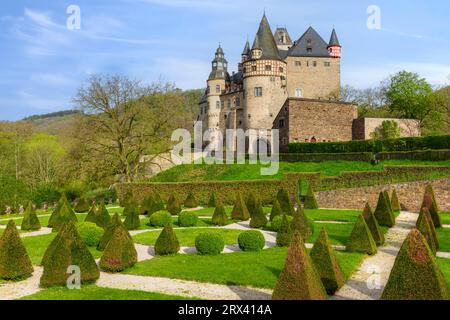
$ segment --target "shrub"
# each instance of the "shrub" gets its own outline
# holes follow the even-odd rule
[[[73,209],[69,207],[68,203],[63,203],[60,208],[57,214],[54,218],[52,223],[53,231],[58,231],[62,228],[65,223],[70,222],[76,223],[79,221],[78,220]]]
[[[253,230],[248,230],[250,231],[245,231],[239,234],[238,239],[239,248],[243,251],[260,251],[264,248],[265,244],[265,239],[263,234],[259,231]]]
[[[253,192],[250,192],[247,197],[246,202],[245,202],[251,218],[252,217],[255,212],[257,203],[257,200]]]
[[[345,277],[339,265],[333,250],[326,231],[323,227],[310,253],[311,258],[319,274],[323,284],[328,294],[333,294],[340,288],[345,284]]]
[[[309,184],[306,197],[305,196],[304,208],[307,209],[318,209],[318,204],[316,200],[314,192],[312,188],[311,184]]]
[[[49,219],[48,226],[49,228],[53,228],[54,222],[60,220],[61,216],[60,212],[62,207],[66,206],[68,211],[65,213],[69,213],[69,215],[76,218],[76,216],[71,207],[71,206],[66,197],[64,193],[58,202]]]
[[[356,153],[295,153],[279,154],[279,160],[285,162],[313,162],[336,161],[355,161],[370,162],[373,158],[373,154],[370,152],[360,152]]]
[[[298,231],[302,237],[303,240],[305,241],[312,235],[314,230],[314,226],[313,222],[308,220],[303,209],[300,205],[298,209],[295,213],[294,211],[293,219],[291,223],[291,226],[292,232]]]
[[[355,224],[351,234],[347,242],[346,246],[346,250],[350,252],[358,252],[373,255],[377,253],[377,248],[376,244],[368,227],[362,215],[360,215],[357,220]]]
[[[435,256],[439,246],[439,245],[435,228],[429,212],[427,208],[422,208],[418,219],[416,223],[416,227],[426,239],[430,249]]]
[[[40,207],[45,202],[50,203],[54,203],[58,201],[61,197],[61,194],[57,187],[50,183],[44,183],[38,185],[34,191],[33,189],[32,196],[32,201],[38,205]]]
[[[165,208],[165,206],[163,200],[162,200],[160,195],[158,192],[154,192],[153,195],[153,204],[154,206],[152,212],[153,210],[153,213],[158,211],[166,209]]]
[[[169,212],[165,211],[158,211],[151,215],[149,219],[149,225],[155,227],[164,227],[172,224],[172,216]]]
[[[266,225],[268,221],[266,215],[264,214],[260,199],[256,199],[254,206],[254,211],[250,221],[250,227],[253,228],[261,228],[265,226]]]
[[[116,213],[111,220],[110,226],[106,229],[102,237],[99,242],[97,249],[97,250],[102,251],[104,250],[111,239],[114,233],[114,230],[119,227],[125,228],[125,227],[122,222],[119,215]],[[131,235],[130,238],[131,240]]]
[[[104,229],[108,228],[111,222],[111,218],[109,212],[106,207],[104,203],[102,203],[98,208],[96,211],[95,217],[96,221],[96,225]]]
[[[217,202],[215,192],[212,192],[208,201],[208,207],[212,208],[215,207],[216,207]]]
[[[231,218],[235,220],[237,220],[246,221],[250,219],[248,208],[247,208],[245,203],[242,198],[241,194],[238,194],[231,214]]]
[[[81,213],[88,212],[90,207],[89,202],[85,199],[87,198],[81,197],[78,201],[75,207],[74,206],[74,211],[78,213]]]
[[[145,198],[139,206],[139,213],[142,215],[148,215],[151,210],[151,209],[153,206],[153,200],[152,196],[149,196]]]
[[[222,226],[226,225],[228,221],[228,217],[223,206],[220,202],[217,202],[217,206],[212,217],[212,223],[213,225]]]
[[[380,226],[386,226],[390,228],[394,226],[395,224],[395,217],[390,209],[390,205],[389,205],[384,193],[380,192],[377,205],[374,214]]]
[[[179,242],[173,229],[171,224],[167,224],[161,232],[155,244],[155,251],[156,255],[168,255],[177,253],[180,249]]]
[[[99,263],[100,268],[108,272],[119,272],[124,270],[134,265],[137,261],[137,252],[135,248],[134,243],[127,230],[122,225],[118,225],[113,231],[112,236],[105,249]]]
[[[195,240],[195,246],[200,255],[217,255],[221,253],[224,249],[225,245],[224,241],[221,235],[217,233],[211,232],[206,232],[198,235]]]
[[[393,212],[398,213],[401,211],[401,208],[399,200],[395,188],[392,193],[391,202],[391,209],[392,207]]]
[[[172,214],[173,215],[178,215],[181,211],[181,205],[174,195],[172,194],[169,198],[167,203],[166,210]]]
[[[194,208],[198,207],[198,203],[193,193],[191,192],[190,191],[187,197],[184,202],[184,206],[188,208]]]
[[[382,294],[381,299],[386,300],[446,300],[450,299],[449,293],[445,279],[436,262],[425,239],[418,229],[413,229],[406,238],[397,256],[388,281]]]
[[[180,213],[178,219],[179,226],[184,227],[192,227],[196,225],[197,225],[198,219],[198,215],[192,212],[186,212],[186,211]]]
[[[279,190],[277,194],[277,199],[279,203],[282,210],[283,214],[286,214],[292,216],[294,212],[295,211],[289,195],[289,194],[286,189],[283,188]]]
[[[386,202],[389,208],[389,211],[393,214],[393,212],[394,212],[392,208],[391,201],[389,194],[389,192],[385,190],[384,192],[383,192],[386,199]],[[395,217],[395,215],[393,215],[393,216]]]
[[[28,230],[26,231],[33,230],[37,230],[41,229],[41,225],[39,220],[34,209],[33,204],[29,202],[24,213],[24,215],[21,226],[21,230]]]
[[[438,228],[442,226],[441,220],[439,214],[439,210],[432,185],[428,185],[425,190],[425,192],[422,205],[421,208],[425,207],[428,209],[432,219],[435,227]]]
[[[91,201],[95,201],[94,200],[98,203],[102,202],[107,203],[111,200],[115,203],[116,202],[118,198],[116,189],[113,187],[109,187],[111,188],[102,188],[89,191],[85,193],[85,197]]]
[[[270,228],[272,230],[276,232],[277,232],[280,230],[283,219],[283,215],[284,217],[285,215],[287,220],[290,225],[293,220],[293,217],[282,214],[275,217],[271,223]]]
[[[134,203],[130,203],[128,206],[127,215],[124,221],[124,225],[127,230],[134,230],[139,229],[140,225],[140,220],[139,213],[137,209],[137,207]]]
[[[282,215],[281,220],[281,224],[279,229],[277,233],[276,242],[277,246],[282,247],[288,246],[290,245],[293,234],[291,227],[291,223],[289,223],[289,222],[286,215]]]
[[[21,280],[30,277],[33,272],[32,264],[20,237],[19,233],[13,220],[10,220],[7,225],[6,229],[0,239],[0,279],[9,280]]]
[[[366,223],[368,227],[377,246],[380,246],[384,244],[385,240],[384,235],[370,207],[369,203],[366,203],[366,205],[363,212],[363,216]]]
[[[77,224],[77,230],[80,236],[88,247],[97,247],[104,233],[104,230],[100,227],[98,227],[95,223],[87,222],[84,222]]]
[[[434,150],[412,151],[388,152],[381,152],[376,154],[376,158],[379,160],[390,160],[395,159],[418,160],[437,161],[441,161],[450,159],[450,150],[446,149],[447,150]]]
[[[97,211],[98,210],[96,205],[94,204],[90,209],[88,213],[85,218],[84,222],[96,223],[97,221],[96,213]]]
[[[307,253],[301,235],[297,233],[293,237],[292,242],[289,247],[284,267],[280,274],[272,295],[272,300],[325,300],[328,298],[319,274],[316,270],[314,265],[310,257]]]
[[[276,198],[273,202],[273,203],[270,215],[270,221],[273,221],[276,216],[279,216],[283,214],[283,213],[278,200]]]

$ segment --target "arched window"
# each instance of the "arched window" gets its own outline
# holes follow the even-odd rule
[[[316,143],[317,141],[317,139],[313,136],[310,141],[312,143]]]

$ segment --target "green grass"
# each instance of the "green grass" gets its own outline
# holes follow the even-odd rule
[[[204,208],[202,209],[191,211],[195,213],[199,216],[212,216],[214,213],[215,208]],[[231,211],[232,213],[233,206],[224,206],[225,211],[228,216],[231,216]],[[271,206],[264,206],[263,208],[263,212],[267,214],[269,214],[271,211]]]
[[[442,228],[437,228],[436,230],[438,237],[439,245],[439,249],[438,251],[446,252],[450,252],[450,229]]]
[[[358,216],[362,214],[362,211],[356,210],[345,210],[323,209],[306,209],[305,212],[308,218],[317,221],[332,221],[351,222],[355,222]]]
[[[226,254],[222,254],[218,256],[203,256],[195,254],[183,255],[182,254],[164,257],[157,257],[151,260],[141,262],[129,269],[124,273],[148,276],[158,276],[172,278],[230,285],[246,285],[263,288],[274,288],[279,275],[284,265],[287,248],[272,248],[258,252],[239,252]],[[356,270],[361,263],[365,255],[357,253],[353,253],[337,252],[336,255],[345,275],[348,277]]]
[[[439,267],[443,274],[447,284],[447,285],[450,290],[450,259],[442,258],[436,258],[436,261]]]
[[[143,218],[145,219],[141,219],[141,223],[139,229],[140,230],[146,230],[163,229],[160,227],[156,227],[150,226],[148,225],[149,219],[150,218]],[[212,227],[214,226],[210,218],[199,218],[196,227]],[[172,223],[174,228],[176,228],[180,227],[179,223],[178,222],[178,217],[172,217]],[[236,222],[232,220],[228,220],[227,224],[231,224]]]
[[[190,229],[176,229],[174,230],[179,241],[181,246],[194,247],[195,245],[195,237],[201,233],[210,232],[219,234],[223,237],[225,244],[236,244],[238,236],[243,232],[242,230],[222,229],[188,228]],[[159,231],[153,231],[140,234],[133,236],[134,241],[140,244],[152,246],[154,245],[160,233]]]
[[[41,226],[46,227],[48,226],[48,222],[50,218],[50,215],[46,216],[38,216]],[[84,220],[87,214],[85,213],[79,214],[77,213],[76,215],[79,222],[85,221]],[[17,226],[20,226],[22,222],[23,218],[21,217],[19,218],[14,220]],[[0,225],[6,225],[9,221],[10,220],[0,220]]]
[[[440,215],[442,224],[450,224],[450,212],[441,212]]]
[[[124,290],[104,288],[93,285],[85,285],[78,289],[71,290],[64,287],[54,287],[42,290],[37,293],[22,298],[19,300],[193,300],[196,298],[186,298],[182,297],[157,293],[132,290]]]

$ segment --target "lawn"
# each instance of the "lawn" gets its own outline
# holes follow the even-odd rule
[[[317,221],[333,221],[350,222],[354,222],[357,220],[358,216],[362,214],[362,211],[356,210],[346,210],[324,209],[306,209],[305,212],[308,218]]]
[[[439,267],[443,274],[449,288],[450,290],[450,259],[442,258],[436,258],[436,261]]]
[[[439,249],[438,251],[446,252],[450,252],[450,229],[444,228],[437,228],[436,230],[438,238],[439,244]]]
[[[244,231],[241,230],[205,228],[190,228],[188,229],[176,229],[174,230],[181,246],[191,247],[195,247],[195,240],[196,236],[202,233],[209,232],[220,234],[223,237],[225,244],[236,244],[238,236]],[[159,231],[149,232],[143,233],[133,236],[135,242],[140,244],[152,246],[154,245],[160,233]]]
[[[158,276],[170,278],[189,280],[230,285],[247,285],[255,287],[273,289],[284,264],[287,252],[287,248],[272,248],[258,252],[239,252],[226,254],[222,254],[217,256],[205,256],[194,254],[184,255],[180,254],[171,256],[161,257],[157,257],[151,260],[140,262],[131,268],[126,270],[124,273],[148,276]],[[366,255],[357,253],[336,252],[337,258],[341,266],[344,273],[348,278],[359,266]]]
[[[211,216],[214,214],[215,208],[201,208],[203,209],[199,209],[191,212],[197,213],[196,214],[199,216]],[[224,206],[225,211],[228,216],[231,216],[231,213],[233,209],[233,206]],[[271,211],[271,206],[264,206],[263,208],[263,212],[267,214],[269,214]]]
[[[193,298],[187,298],[176,296],[150,292],[131,290],[124,290],[104,288],[93,285],[84,285],[79,290],[75,289],[71,290],[64,287],[55,287],[44,289],[37,293],[22,298],[19,300],[196,300]]]
[[[441,212],[440,215],[442,224],[450,224],[450,212]]]
[[[48,222],[50,218],[50,214],[49,214],[42,216],[38,216],[39,220],[40,220],[41,226],[46,227],[48,226]],[[77,218],[79,222],[85,221],[84,220],[87,214],[85,213],[80,213],[82,214],[77,213]],[[20,226],[22,222],[23,218],[21,216],[20,218],[13,219],[17,226]],[[9,221],[11,219],[6,218],[1,220],[0,221],[0,225],[6,225]]]

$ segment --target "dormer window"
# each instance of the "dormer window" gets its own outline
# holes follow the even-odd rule
[[[307,39],[307,44],[310,45],[311,45],[312,41],[311,39]]]
[[[310,47],[308,48],[307,49],[307,53],[312,53],[312,48]]]

